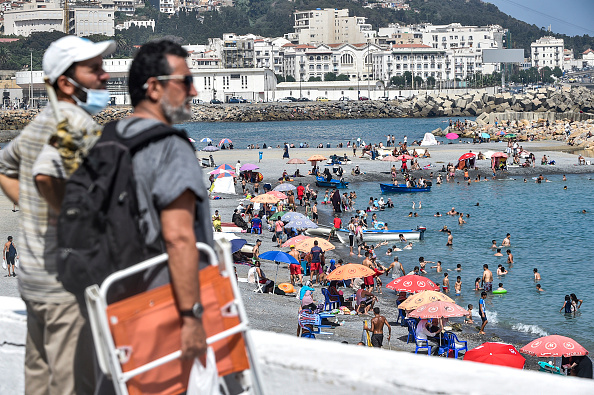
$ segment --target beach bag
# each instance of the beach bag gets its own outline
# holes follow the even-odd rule
[[[2,264],[2,266],[3,270],[7,270],[7,264],[5,259],[3,259]]]
[[[19,268],[20,264],[19,260],[20,261],[19,257],[18,259],[17,257],[14,262],[15,262],[15,267],[18,268]]]
[[[207,349],[205,365],[203,366],[201,362],[198,358],[195,359],[191,369],[186,395],[217,395],[221,394],[219,387],[219,381],[214,353],[211,347]]]
[[[272,242],[276,242],[277,241],[277,237],[275,233],[272,238]]]
[[[100,138],[78,168],[66,182],[64,197],[58,219],[58,279],[67,291],[81,295],[87,287],[93,284],[100,284],[110,274],[161,253],[161,247],[150,247],[145,245],[144,233],[139,224],[140,215],[136,193],[136,181],[134,177],[132,159],[134,154],[150,143],[172,135],[178,135],[190,144],[185,132],[163,124],[158,125],[131,138],[124,139],[118,136],[116,129],[117,122],[111,122],[106,125]],[[121,286],[127,288],[126,283]]]

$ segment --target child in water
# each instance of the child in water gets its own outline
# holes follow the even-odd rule
[[[481,278],[476,278],[475,283],[475,291],[480,290],[481,288],[480,286]]]
[[[469,324],[473,324],[474,323],[472,317],[473,304],[469,304],[467,309],[469,313],[465,318],[465,323]]]

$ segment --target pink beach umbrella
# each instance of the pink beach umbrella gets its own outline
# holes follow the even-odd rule
[[[468,315],[468,311],[454,303],[450,302],[442,301],[436,301],[421,306],[409,313],[408,316],[415,318],[429,319],[438,318],[445,318],[460,317]]]
[[[227,138],[223,138],[219,143],[219,147],[220,146],[224,144],[232,144],[232,140],[231,140]]]
[[[588,351],[576,341],[568,337],[557,335],[550,335],[536,339],[526,345],[520,349],[520,352],[540,357],[562,357],[587,355]]]
[[[446,139],[452,140],[460,138],[459,137],[459,135],[455,133],[447,133],[445,137],[446,137]]]

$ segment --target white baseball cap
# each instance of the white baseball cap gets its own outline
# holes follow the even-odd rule
[[[116,48],[116,43],[112,40],[95,43],[85,38],[70,35],[61,38],[53,42],[46,51],[43,58],[43,71],[52,84],[74,63],[91,59],[97,56],[105,56],[114,52]]]

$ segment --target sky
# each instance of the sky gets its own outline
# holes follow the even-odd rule
[[[537,26],[547,28],[551,24],[551,30],[555,33],[559,33],[566,34],[571,36],[587,34],[594,37],[594,0],[482,0],[497,6],[501,11],[518,19]]]

